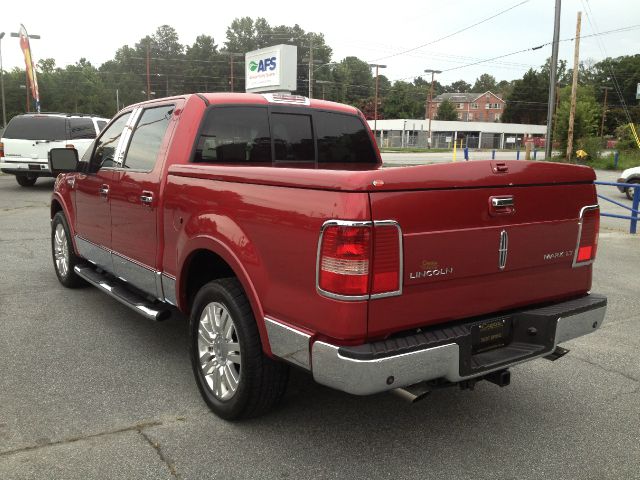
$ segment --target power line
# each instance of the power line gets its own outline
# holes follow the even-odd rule
[[[512,6],[506,9],[496,13],[477,22],[468,26],[436,39],[415,47],[408,49],[404,51],[371,60],[368,63],[390,58],[408,53],[452,37],[474,27],[493,19],[530,1],[531,0],[524,0],[519,3]]]
[[[538,50],[546,46],[551,45],[552,42],[547,42],[536,46],[527,48],[485,59],[459,66],[447,69],[443,69],[443,72],[447,72],[481,64],[522,53]],[[592,37],[597,37],[615,33],[624,32],[640,28],[640,24],[638,24],[598,33],[594,33],[589,35],[581,36],[582,39]],[[405,80],[411,78],[415,78],[419,75],[414,75],[414,76],[395,79],[392,81]],[[560,42],[574,41],[575,37],[561,39]]]

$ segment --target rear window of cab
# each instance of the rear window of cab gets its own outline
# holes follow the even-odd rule
[[[368,131],[360,117],[353,115],[309,109],[291,109],[279,110],[256,106],[221,106],[209,108],[203,122],[196,146],[193,161],[197,163],[299,163],[303,164],[316,163],[377,163],[377,159]]]

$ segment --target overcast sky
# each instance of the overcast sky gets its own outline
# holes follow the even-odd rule
[[[31,1],[28,6],[14,0],[6,0],[0,8],[0,31],[18,31],[20,23],[24,24],[30,34],[41,34],[41,40],[32,40],[32,50],[35,60],[52,56],[60,67],[85,57],[96,66],[113,57],[116,49],[126,44],[131,45],[164,23],[176,28],[182,44],[191,44],[199,34],[211,34],[220,46],[224,45],[226,28],[235,17],[264,17],[272,25],[300,25],[304,30],[323,33],[329,46],[333,47],[333,61],[352,55],[389,66],[383,72],[390,80],[411,79],[427,68],[444,70],[438,79],[445,84],[462,78],[471,84],[482,73],[490,73],[499,80],[519,78],[530,67],[539,67],[551,53],[550,46],[478,65],[446,71],[466,64],[550,42],[552,38],[555,0],[530,0],[491,20],[446,39],[409,53],[389,56],[424,44],[461,29],[517,4],[524,0],[409,0],[401,2],[371,2],[327,1],[321,2],[285,1],[200,2],[192,0],[182,0],[177,8],[171,8],[172,3],[158,3],[113,0],[108,2],[84,3],[57,1]],[[577,11],[583,10],[582,34],[586,35],[640,24],[640,0],[562,0],[561,39],[574,37]],[[640,27],[629,31],[581,39],[581,58],[597,61],[607,56],[616,56],[640,53]],[[2,41],[2,54],[5,71],[24,64],[18,41],[7,34]],[[573,60],[573,41],[560,43],[560,59]]]

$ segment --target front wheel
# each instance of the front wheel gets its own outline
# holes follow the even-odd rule
[[[269,358],[263,353],[257,326],[247,298],[238,280],[233,277],[209,282],[200,289],[195,298],[190,319],[190,340],[189,345],[192,368],[202,397],[212,411],[222,418],[229,420],[259,416],[272,408],[281,398],[285,391],[288,378],[288,366]]]
[[[68,288],[77,288],[86,285],[85,281],[75,273],[74,268],[77,264],[81,263],[81,259],[75,253],[71,240],[69,227],[64,213],[60,211],[53,217],[51,234],[52,256],[56,274],[61,284]]]
[[[634,192],[636,188],[640,188],[640,186],[636,187],[631,186],[633,187],[628,187],[624,190],[626,195],[629,200],[633,200]],[[634,179],[635,180],[631,180],[627,183],[638,185],[640,184],[640,180]]]
[[[34,186],[38,177],[36,176],[20,174],[16,176],[16,180],[19,185],[23,187],[30,187]]]

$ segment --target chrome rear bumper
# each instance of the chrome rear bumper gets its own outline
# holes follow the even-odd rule
[[[501,317],[512,315],[515,333],[512,342],[504,347],[481,353],[473,353],[471,347],[471,333],[466,324],[443,329],[431,337],[440,339],[436,342],[428,339],[428,334],[423,333],[355,347],[343,347],[317,340],[312,344],[308,364],[316,381],[327,386],[356,395],[368,395],[411,385],[430,380],[444,379],[450,382],[458,382],[480,376],[524,362],[549,355],[561,343],[593,332],[602,326],[606,311],[606,298],[598,295],[591,295],[585,297],[530,310],[522,310]],[[292,341],[299,357],[302,344],[309,341],[309,336],[296,336],[296,342]],[[537,340],[527,343],[533,324],[539,329]],[[273,349],[274,354],[287,359],[281,343]],[[304,362],[294,362],[306,368],[306,357]],[[273,320],[268,336],[272,339]]]

